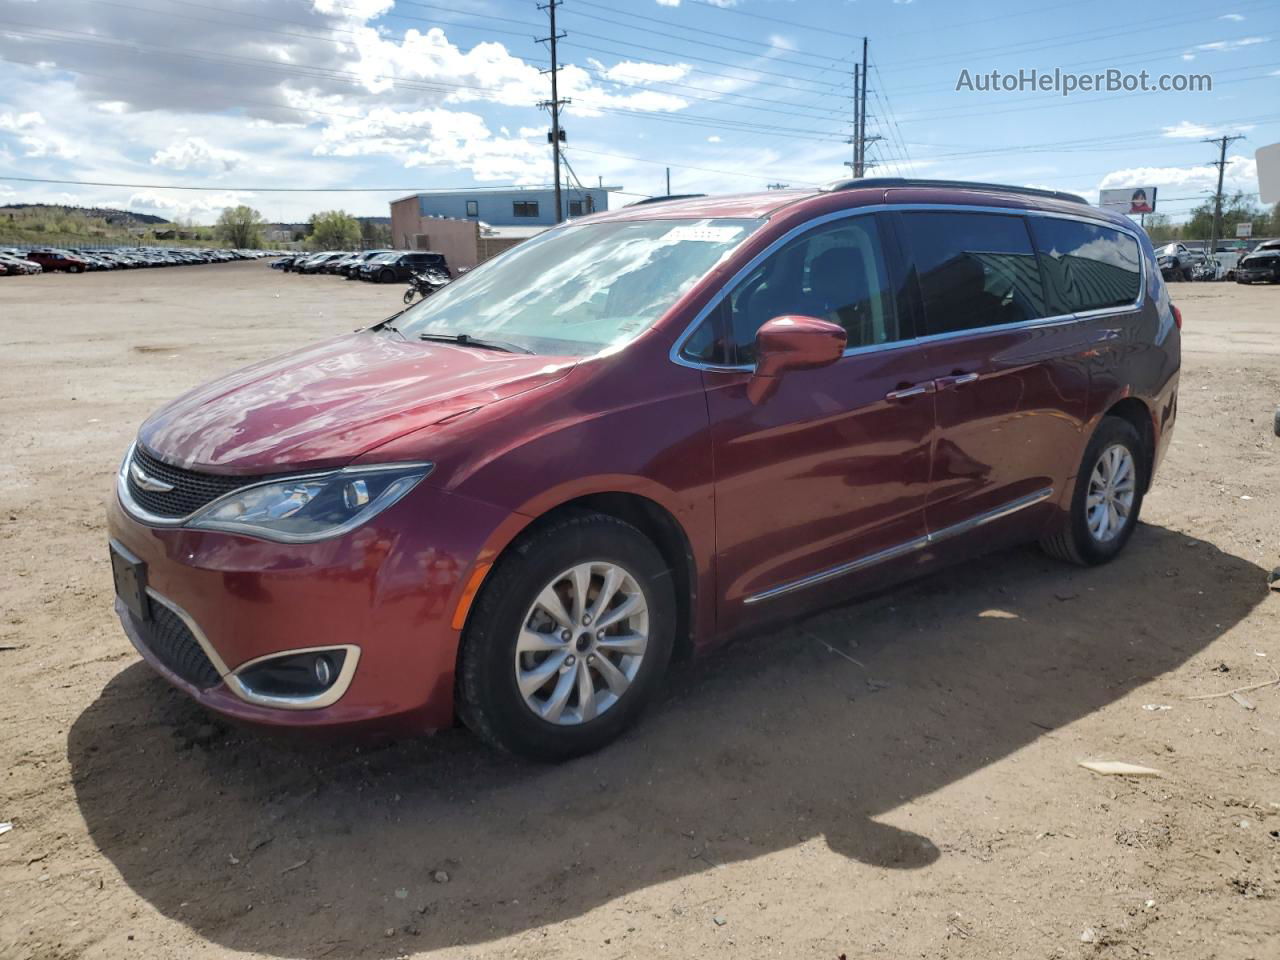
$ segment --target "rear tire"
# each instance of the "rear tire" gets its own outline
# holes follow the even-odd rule
[[[1109,415],[1101,421],[1085,452],[1077,477],[1068,516],[1061,530],[1041,540],[1041,549],[1056,559],[1084,566],[1100,565],[1111,561],[1124,548],[1137,523],[1147,482],[1147,453],[1138,432],[1129,421]]]
[[[462,719],[478,736],[498,748],[527,758],[558,761],[598,750],[621,734],[653,699],[667,667],[674,643],[676,599],[670,568],[652,542],[632,525],[608,515],[576,511],[551,521],[518,540],[496,563],[472,609],[462,640],[458,669],[458,705]],[[611,583],[613,587],[601,609],[595,609]],[[593,616],[606,624],[602,631],[590,623]],[[584,601],[578,599],[577,582],[584,584]]]
[[[395,273],[390,270],[382,270],[377,276],[377,281],[380,283],[387,283],[395,280]]]

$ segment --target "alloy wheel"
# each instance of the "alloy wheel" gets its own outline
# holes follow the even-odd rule
[[[1090,535],[1099,543],[1109,542],[1119,536],[1127,524],[1132,510],[1136,494],[1136,465],[1131,451],[1124,444],[1112,444],[1102,451],[1091,473],[1086,502],[1086,521]]]
[[[590,722],[616,705],[635,679],[643,661],[649,641],[649,606],[644,592],[633,575],[614,562],[592,561],[578,564],[561,573],[543,587],[525,615],[516,644],[514,668],[517,686],[528,708],[539,718],[558,725],[575,725]]]

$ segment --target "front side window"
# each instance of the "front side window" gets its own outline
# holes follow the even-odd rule
[[[1030,222],[1050,300],[1049,309],[1054,315],[1130,305],[1138,299],[1141,282],[1141,255],[1137,240],[1130,235],[1108,227],[1059,218],[1035,217]]]
[[[521,200],[523,201],[513,201],[513,216],[520,217],[536,218],[539,214],[539,205],[537,201]]]
[[[962,212],[909,212],[901,215],[904,236],[918,280],[925,314],[925,333],[929,335],[1019,323],[1045,316],[1043,285],[1025,222],[1020,216]]]
[[[837,323],[847,331],[849,349],[900,340],[899,322],[888,282],[878,224],[873,216],[857,216],[824,225],[792,240],[761,262],[732,290],[719,307],[720,314],[690,339],[689,354],[700,359],[712,359],[717,351],[736,365],[755,362],[755,338],[760,327],[771,318],[787,315],[811,316]],[[717,347],[710,332],[719,322],[729,343],[727,351]]]
[[[506,341],[537,353],[584,356],[627,343],[654,323],[688,289],[735,250],[764,221],[749,219],[656,220],[577,224],[554,229],[522,243],[474,269],[404,313],[395,324],[408,337],[426,333],[445,335],[467,334],[475,338]]]

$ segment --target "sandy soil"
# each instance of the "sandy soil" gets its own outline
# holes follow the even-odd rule
[[[1160,957],[1270,960],[1280,956],[1280,687],[1247,693],[1252,710],[1229,699],[1187,699],[1272,679],[1280,665],[1280,594],[1267,591],[1267,572],[1280,561],[1280,448],[1270,424],[1280,393],[1280,287],[1177,285],[1187,327],[1181,413],[1175,444],[1122,561],[1087,572],[1052,563],[1030,548],[1007,553],[739,644],[675,674],[663,701],[635,732],[603,754],[556,768],[525,765],[487,752],[462,730],[381,747],[294,741],[223,727],[175,693],[138,661],[113,616],[102,509],[121,453],[144,414],[184,388],[261,356],[392,313],[401,289],[271,273],[257,263],[0,280],[0,672],[0,819],[14,824],[0,839],[0,958],[192,957],[381,958],[924,957],[990,958]],[[1131,761],[1161,769],[1161,779],[1102,778],[1076,765],[1088,757]]]

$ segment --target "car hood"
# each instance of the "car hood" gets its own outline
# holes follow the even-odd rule
[[[138,440],[155,455],[174,465],[217,473],[258,474],[339,466],[397,437],[565,377],[577,361],[573,358],[524,355],[405,339],[396,333],[365,331],[324,342],[243,369],[191,391],[162,408],[141,426]]]

